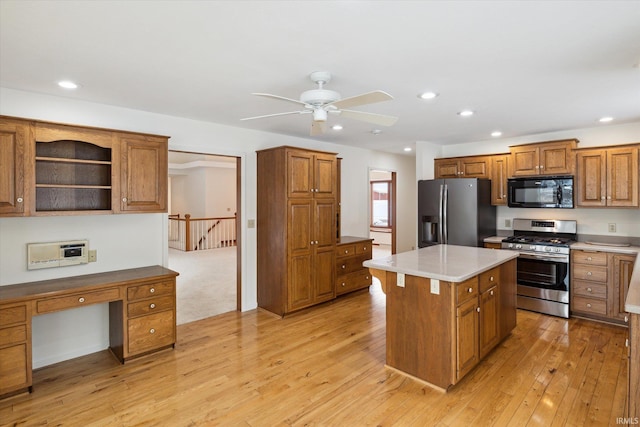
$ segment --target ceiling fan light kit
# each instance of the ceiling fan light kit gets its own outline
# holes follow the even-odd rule
[[[379,90],[343,99],[339,93],[335,91],[324,89],[324,85],[331,80],[331,73],[324,71],[316,71],[310,74],[310,78],[319,88],[303,92],[298,100],[277,95],[262,93],[253,93],[253,95],[266,97],[300,105],[305,110],[263,115],[245,118],[240,120],[249,120],[295,114],[304,114],[313,113],[313,118],[310,132],[312,136],[319,135],[325,132],[325,124],[328,117],[328,113],[339,114],[345,117],[383,126],[391,126],[397,121],[397,117],[385,115],[344,109],[346,108],[385,101],[394,99],[388,93]]]

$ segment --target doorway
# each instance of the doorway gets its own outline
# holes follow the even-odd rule
[[[241,159],[237,157],[169,150],[169,243],[168,266],[181,274],[177,277],[177,323],[182,324],[228,312],[241,310],[241,233],[240,220]]]
[[[390,255],[396,253],[396,172],[392,171],[376,169],[370,169],[369,174],[369,198],[370,202],[369,223],[369,234],[373,241],[373,258],[378,258]]]

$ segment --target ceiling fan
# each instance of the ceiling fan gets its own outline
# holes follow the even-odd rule
[[[353,119],[359,120],[378,125],[391,126],[399,119],[397,117],[347,109],[351,107],[391,100],[394,98],[386,92],[378,90],[347,98],[342,99],[339,93],[331,90],[324,89],[324,85],[330,81],[331,73],[324,71],[317,71],[310,74],[310,79],[318,85],[317,89],[309,90],[302,93],[299,100],[266,93],[251,93],[255,95],[282,100],[302,106],[302,110],[271,114],[245,118],[240,120],[249,120],[286,115],[301,114],[312,114],[312,119],[310,135],[314,136],[324,133],[327,119],[329,114],[334,114]]]

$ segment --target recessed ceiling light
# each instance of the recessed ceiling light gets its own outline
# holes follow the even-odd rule
[[[599,123],[600,122],[604,123],[613,121],[613,117],[607,116],[608,117],[603,117],[599,119]]]
[[[429,92],[424,92],[417,95],[419,98],[427,100],[436,98],[439,94],[438,93],[427,91]]]
[[[65,80],[63,81],[59,81],[58,84],[61,87],[67,89],[74,89],[78,88],[78,85],[71,81]]]
[[[502,136],[502,132],[500,131],[493,131],[491,134],[492,137],[497,137]]]
[[[372,134],[377,136],[378,135],[382,133],[383,132],[379,129],[373,129],[371,132]]]
[[[465,117],[472,116],[474,113],[474,111],[470,110],[463,110],[457,113],[457,114],[463,117]]]
[[[412,151],[412,148],[410,147],[406,147],[403,149],[405,152],[409,152]]]
[[[342,130],[343,128],[343,126],[338,124],[334,125],[332,127],[333,130]]]

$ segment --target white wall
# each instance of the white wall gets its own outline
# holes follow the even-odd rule
[[[417,144],[416,169],[422,168],[423,172],[421,179],[433,179],[433,158],[438,157],[452,157],[483,154],[509,153],[509,145],[515,145],[545,141],[575,138],[579,140],[578,148],[634,143],[640,142],[640,122],[612,125],[603,125],[591,128],[524,136],[517,138],[504,138],[438,147],[432,144],[423,142]],[[578,221],[578,235],[601,235],[609,237],[640,237],[640,209],[595,209],[591,208],[559,209],[525,209],[504,207],[500,206],[497,210],[497,227],[499,232],[508,233],[512,228],[505,226],[505,219],[522,218],[546,219],[550,217],[561,219],[573,219]],[[608,223],[615,223],[617,227],[617,233],[608,233],[607,228]]]
[[[242,234],[241,273],[243,278],[242,310],[256,308],[256,229],[246,227],[247,221],[256,217],[256,150],[283,145],[335,152],[343,158],[342,177],[342,234],[368,236],[368,174],[371,167],[398,172],[398,251],[406,250],[415,245],[416,234],[415,213],[415,162],[412,157],[382,153],[328,143],[261,132],[112,106],[0,88],[0,114],[5,115],[171,136],[169,149],[241,157],[241,220]],[[157,264],[167,266],[167,217],[163,214],[123,214],[62,217],[0,218],[0,285],[84,274]],[[79,310],[67,311],[34,318],[34,368],[108,347],[106,306],[100,305]],[[91,247],[98,249],[98,262],[87,265],[35,271],[26,271],[26,243],[34,241],[49,241],[77,237],[89,238]],[[63,335],[67,341],[61,345]]]

